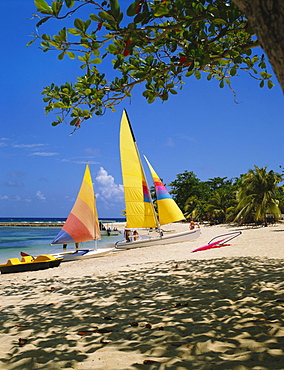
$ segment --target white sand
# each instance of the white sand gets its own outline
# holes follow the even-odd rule
[[[61,264],[58,268],[17,274],[1,275],[1,286],[0,369],[85,369],[159,369],[246,370],[284,369],[284,285],[283,281],[284,251],[284,223],[265,228],[237,228],[226,226],[202,227],[201,238],[192,242],[114,252],[105,257]],[[241,229],[242,235],[230,241],[231,246],[194,253],[190,251],[208,243],[214,236]],[[166,228],[180,231],[188,228],[188,224],[173,224]],[[26,341],[23,345],[19,345],[20,338]]]

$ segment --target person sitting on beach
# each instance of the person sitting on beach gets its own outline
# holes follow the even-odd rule
[[[139,235],[137,231],[135,230],[133,233],[133,241],[135,241],[139,239]]]
[[[192,219],[190,222],[190,230],[193,230],[195,227],[194,221]]]
[[[129,229],[125,229],[124,234],[124,235],[126,242],[130,242],[131,240],[130,241],[131,231]]]

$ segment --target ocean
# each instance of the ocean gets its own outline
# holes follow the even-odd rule
[[[62,245],[50,245],[51,242],[55,237],[61,228],[61,223],[66,220],[62,218],[0,218],[0,223],[30,224],[34,224],[38,226],[0,226],[0,263],[6,263],[9,258],[21,258],[20,253],[21,251],[35,256],[41,254],[56,253],[62,251]],[[124,238],[120,235],[118,236],[106,236],[97,241],[97,247],[100,248],[106,247],[109,243],[113,243]],[[114,228],[116,222],[124,222],[125,218],[104,218],[99,220]],[[95,248],[95,242],[86,242],[79,246],[83,248]],[[41,223],[45,225],[49,223],[53,225],[59,223],[59,227],[49,226],[39,226]],[[74,249],[75,246],[70,245],[67,250],[70,249]]]

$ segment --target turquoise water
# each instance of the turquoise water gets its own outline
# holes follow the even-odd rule
[[[5,263],[10,258],[21,258],[20,253],[21,251],[35,256],[41,254],[56,253],[62,251],[62,245],[50,245],[51,242],[60,230],[60,227],[8,227],[2,226],[0,229],[0,263]],[[109,243],[113,244],[118,240],[124,239],[122,235],[113,237],[107,236],[98,241],[97,242],[97,247],[100,248],[107,247]],[[95,242],[88,242],[80,244],[80,248],[96,248]],[[68,249],[74,249],[75,245],[68,245]]]

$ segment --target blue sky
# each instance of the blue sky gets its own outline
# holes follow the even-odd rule
[[[36,44],[26,47],[35,29],[35,21],[30,19],[34,9],[33,0],[5,0],[1,2],[2,18],[0,27],[2,39],[0,64],[1,70],[0,109],[1,116],[0,137],[0,217],[66,217],[71,209],[81,183],[85,163],[89,161],[94,183],[100,217],[120,217],[124,207],[122,182],[119,157],[119,126],[122,110],[126,107],[141,152],[146,155],[161,178],[167,183],[175,180],[176,175],[186,170],[194,172],[198,178],[204,181],[217,176],[231,178],[246,172],[255,165],[281,172],[280,165],[284,166],[283,155],[283,95],[278,82],[274,79],[276,86],[271,90],[258,88],[258,82],[243,74],[232,80],[239,104],[235,104],[233,95],[228,88],[220,89],[216,82],[207,82],[205,77],[198,81],[189,77],[183,90],[166,102],[158,101],[149,105],[137,89],[131,99],[122,103],[114,114],[110,112],[101,117],[86,121],[74,135],[69,136],[73,128],[65,124],[52,128],[52,114],[45,116],[41,92],[44,86],[74,81],[81,72],[73,62],[66,59],[60,62],[54,52],[42,53]],[[59,30],[59,25],[47,23],[42,30],[48,34],[51,27]]]

